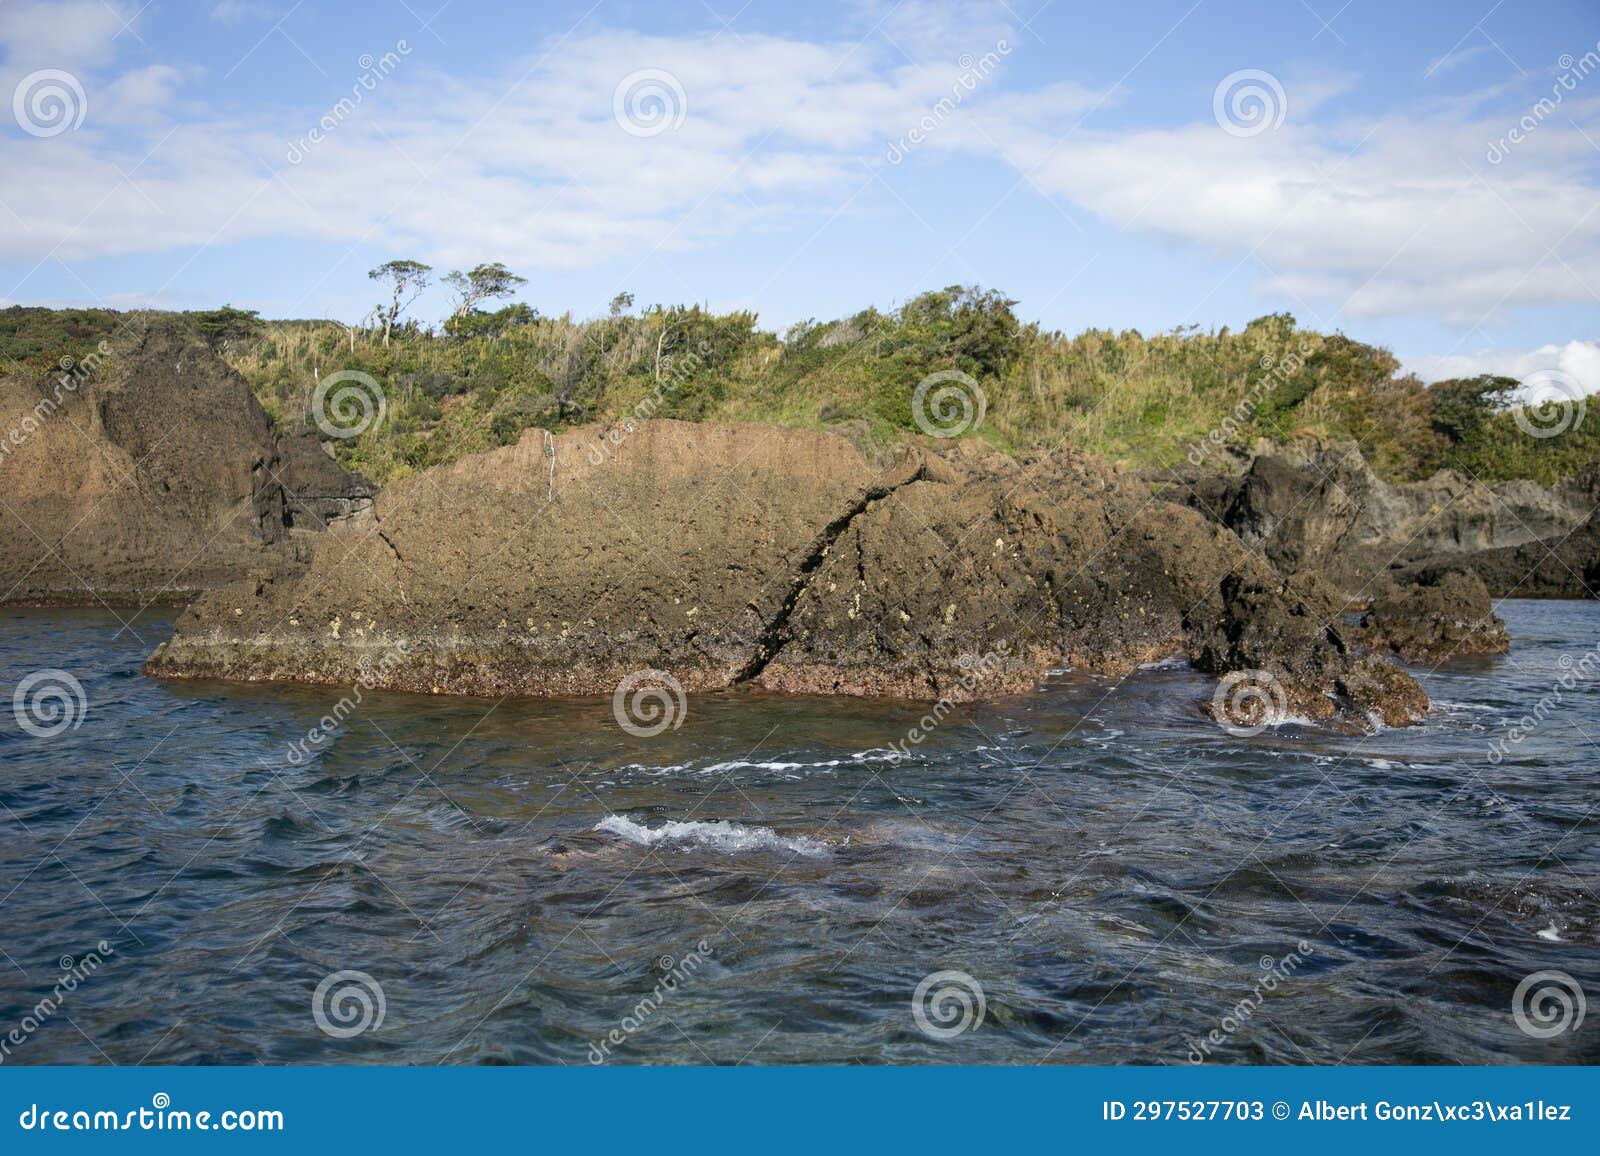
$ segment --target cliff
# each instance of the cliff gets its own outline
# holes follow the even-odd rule
[[[314,439],[282,437],[243,381],[186,327],[172,320],[130,316],[115,334],[47,376],[17,372],[0,379],[0,602],[135,603],[185,600],[197,592],[253,574],[280,575],[291,571],[309,555],[305,542],[331,522],[371,504],[371,486],[337,466]]]

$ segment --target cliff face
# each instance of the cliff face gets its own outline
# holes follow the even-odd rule
[[[1576,577],[1593,570],[1600,559],[1580,530],[1600,495],[1586,482],[1548,489],[1526,480],[1484,485],[1447,470],[1420,482],[1391,485],[1376,477],[1353,442],[1323,447],[1284,446],[1256,455],[1240,473],[1197,469],[1158,481],[1160,495],[1188,505],[1230,529],[1287,575],[1315,573],[1343,599],[1360,602],[1382,596],[1391,581],[1409,582],[1423,575],[1461,569],[1478,571],[1494,595],[1594,597],[1594,584],[1563,577],[1566,568]],[[1520,581],[1550,551],[1572,537],[1567,567],[1546,568],[1541,579]]]
[[[579,429],[556,437],[530,430],[517,445],[425,472],[386,488],[346,532],[324,537],[306,573],[239,583],[198,598],[148,666],[154,674],[349,683],[451,693],[609,694],[636,671],[666,670],[688,691],[750,684],[770,689],[957,699],[1030,687],[1054,666],[1118,672],[1179,651],[1215,674],[1248,666],[1276,682],[1287,709],[1319,719],[1343,709],[1405,723],[1427,707],[1420,688],[1396,666],[1352,652],[1333,623],[1286,586],[1268,563],[1194,511],[1152,499],[1139,480],[1072,453],[1017,461],[962,443],[940,457],[912,448],[880,467],[834,434],[652,420],[635,428]]]
[[[170,602],[253,573],[282,575],[299,564],[306,532],[320,530],[330,518],[370,503],[371,488],[335,465],[313,440],[281,438],[242,379],[178,323],[161,321],[129,327],[84,365],[39,380],[16,375],[0,380],[0,602]]]

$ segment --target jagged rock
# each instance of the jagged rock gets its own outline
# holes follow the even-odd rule
[[[324,537],[306,574],[236,585],[198,598],[148,665],[153,674],[346,683],[465,694],[609,694],[634,671],[666,670],[688,691],[750,684],[776,690],[960,699],[1031,687],[1049,669],[1065,665],[1117,673],[1177,652],[1218,673],[1246,663],[1276,670],[1305,714],[1325,718],[1341,706],[1407,722],[1427,700],[1405,673],[1390,665],[1385,693],[1340,694],[1342,683],[1378,686],[1371,658],[1352,655],[1303,597],[1229,533],[1187,508],[1153,500],[1139,480],[1072,452],[1016,460],[964,442],[937,455],[905,446],[886,465],[873,464],[841,436],[764,427],[649,421],[636,426],[526,433],[518,444],[424,472],[389,486],[350,531]]]
[[[1536,598],[1600,598],[1600,514],[1593,514],[1574,530],[1517,546],[1485,550],[1460,557],[1447,556],[1421,564],[1411,571],[1412,578],[1429,581],[1453,569],[1469,569],[1480,577],[1495,597]]]
[[[300,530],[323,521],[295,494],[314,490],[316,502],[334,495],[353,507],[370,502],[370,486],[339,469],[318,447],[281,439],[244,381],[177,320],[129,315],[116,335],[72,369],[38,380],[12,375],[0,385],[0,602],[173,602],[253,573],[276,576],[294,570],[305,540]]]
[[[1187,504],[1236,532],[1242,541],[1268,558],[1285,576],[1314,571],[1349,601],[1365,601],[1381,590],[1389,578],[1404,578],[1426,564],[1441,565],[1488,550],[1512,548],[1554,537],[1565,538],[1590,512],[1594,501],[1583,483],[1547,488],[1526,480],[1484,485],[1445,469],[1422,481],[1390,485],[1374,475],[1355,443],[1321,444],[1302,442],[1280,447],[1265,446],[1240,473],[1227,468],[1187,467],[1156,478],[1160,496]]]
[[[1408,662],[1441,662],[1454,657],[1503,653],[1510,647],[1504,623],[1494,615],[1490,593],[1477,574],[1455,570],[1432,576],[1414,586],[1392,587],[1374,601],[1361,623],[1368,645],[1395,652]]]

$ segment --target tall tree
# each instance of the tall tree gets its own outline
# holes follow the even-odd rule
[[[393,260],[369,271],[369,278],[387,284],[390,290],[391,301],[387,307],[380,306],[380,316],[383,323],[383,339],[385,347],[389,345],[392,328],[400,313],[416,299],[430,283],[431,266],[414,260]]]
[[[452,317],[463,317],[475,310],[482,302],[493,299],[511,297],[527,279],[513,273],[500,262],[479,265],[468,271],[452,271],[443,281],[457,294],[458,302]]]

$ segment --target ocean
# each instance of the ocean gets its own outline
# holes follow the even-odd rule
[[[662,702],[659,734],[623,730],[611,700],[456,699],[325,688],[152,681],[139,668],[169,628],[172,613],[0,608],[0,1062],[11,1064],[475,1064],[1600,1063],[1600,1030],[1576,1024],[1600,973],[1600,604],[1505,601],[1512,653],[1420,670],[1435,707],[1425,725],[1354,737],[1296,723],[1232,734],[1200,713],[1215,684],[1175,660],[1117,679],[1061,671],[1034,693],[930,715],[926,704],[728,692]]]

